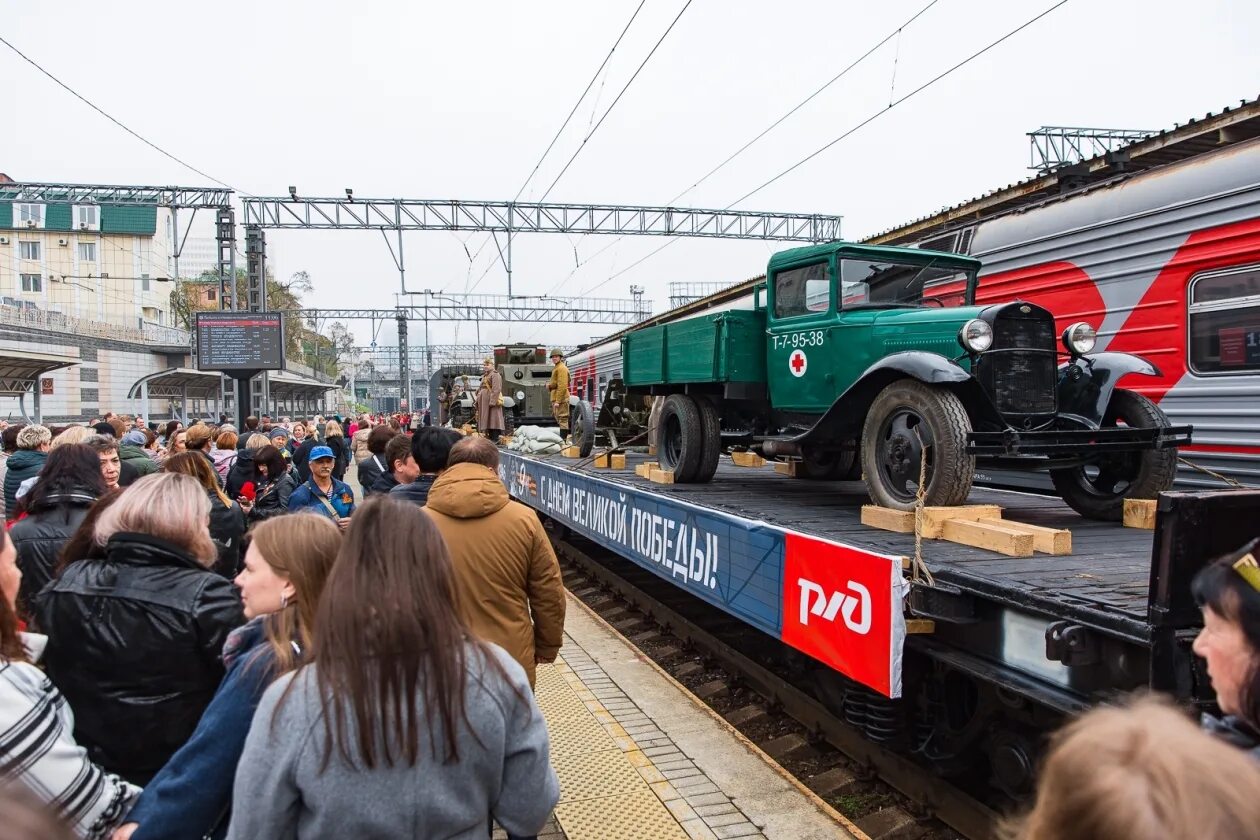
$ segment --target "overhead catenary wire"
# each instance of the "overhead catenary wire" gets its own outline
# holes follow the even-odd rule
[[[226,182],[210,175],[144,137],[89,100],[24,53],[1,35],[0,41],[17,55],[70,94],[135,138],[174,162],[211,181],[235,192],[242,192]]]
[[[1059,0],[1057,2],[908,93],[894,100],[887,106],[875,112],[840,135],[755,188],[725,206],[723,210],[731,209],[802,166],[898,106],[919,94],[1066,4],[1070,0]],[[677,242],[677,238],[666,241],[659,247],[592,287],[581,292],[579,296],[589,294],[637,267],[644,262]]]

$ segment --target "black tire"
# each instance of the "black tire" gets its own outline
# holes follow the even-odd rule
[[[1067,504],[1084,517],[1104,521],[1122,521],[1124,499],[1155,499],[1159,493],[1172,488],[1177,468],[1177,449],[1166,449],[1108,454],[1095,464],[1049,472],[1055,488]],[[1104,428],[1122,425],[1139,428],[1151,428],[1170,425],[1167,417],[1158,406],[1144,396],[1125,389],[1117,389],[1113,393],[1102,423]]]
[[[589,457],[594,447],[596,431],[592,407],[590,403],[581,399],[576,406],[570,406],[570,433],[573,443],[579,447],[579,457],[584,458]]]
[[[901,510],[913,510],[915,506],[922,452],[927,449],[927,481],[924,504],[931,506],[961,505],[969,495],[975,468],[975,458],[966,454],[967,436],[972,428],[964,407],[956,395],[943,388],[930,386],[913,379],[900,379],[887,386],[875,399],[868,412],[862,435],[861,455],[864,481],[875,505]]]
[[[857,461],[857,454],[854,450],[827,451],[819,452],[806,449],[794,475],[798,478],[809,480],[845,480],[850,476]]]
[[[700,416],[702,449],[698,469],[692,480],[696,483],[706,483],[711,481],[717,469],[722,448],[721,437],[721,425],[719,411],[712,401],[706,397],[695,397]]]
[[[699,470],[703,447],[702,423],[700,409],[691,397],[681,394],[672,394],[666,398],[660,414],[659,425],[658,457],[661,469],[673,472],[674,483],[692,483]]]

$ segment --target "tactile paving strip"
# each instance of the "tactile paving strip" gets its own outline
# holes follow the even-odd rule
[[[610,750],[554,756],[551,762],[559,777],[561,790],[560,796],[561,802],[596,798],[648,789],[646,784],[621,751],[615,748]]]
[[[687,840],[688,835],[650,789],[640,787],[635,791],[599,798],[566,802],[563,798],[556,808],[556,817],[569,838],[599,838],[603,840]]]

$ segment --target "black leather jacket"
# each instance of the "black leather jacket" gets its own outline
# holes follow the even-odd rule
[[[17,554],[17,564],[22,573],[18,602],[20,613],[29,614],[31,601],[52,579],[61,549],[74,533],[96,500],[95,494],[85,489],[73,489],[67,492],[49,495],[40,506],[29,511],[26,517],[14,524],[10,532]]]
[[[209,532],[218,549],[218,560],[212,569],[231,581],[239,573],[244,554],[242,548],[247,525],[246,516],[238,503],[234,501],[230,506],[225,506],[216,492],[208,491],[211,510],[210,515]]]
[[[86,748],[92,761],[136,784],[144,785],[191,735],[225,673],[219,657],[228,633],[245,621],[236,587],[172,544],[143,534],[121,533],[109,539],[103,559],[85,559],[72,564],[34,600],[38,625],[50,637],[43,660],[48,674],[75,712],[75,740]]]
[[[298,481],[296,469],[290,466],[283,475],[274,481],[263,484],[256,492],[255,504],[249,515],[250,522],[255,522],[278,515],[288,513],[288,504],[289,496],[298,485]]]

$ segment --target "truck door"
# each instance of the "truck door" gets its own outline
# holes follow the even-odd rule
[[[835,396],[829,358],[831,350],[828,332],[835,321],[835,285],[833,261],[825,257],[810,262],[777,268],[768,279],[767,375],[772,407],[780,410],[810,412],[823,412],[831,405]]]

